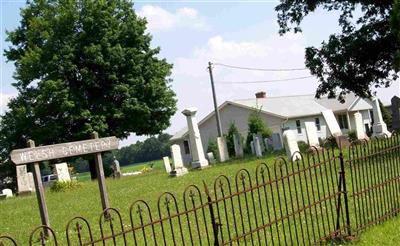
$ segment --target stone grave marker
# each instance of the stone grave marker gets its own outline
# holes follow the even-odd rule
[[[13,196],[13,193],[11,189],[3,189],[2,192],[2,194],[6,195],[7,199],[8,198]]]
[[[310,147],[313,146],[318,148],[319,146],[319,141],[317,133],[317,130],[316,126],[314,122],[305,122],[305,128],[308,141],[308,143]]]
[[[113,160],[114,158],[112,167],[113,173],[113,177],[115,178],[119,178],[123,175],[122,174],[120,167],[120,164],[118,160],[117,160],[115,156],[114,155]]]
[[[197,108],[188,108],[184,110],[183,109],[182,114],[186,116],[188,128],[190,147],[192,159],[192,167],[195,168],[206,168],[208,165],[208,161],[206,160],[204,152],[200,134],[198,126],[196,117],[195,116],[197,112]]]
[[[373,129],[373,135],[371,136],[381,137],[388,136],[386,137],[391,137],[391,133],[388,131],[386,123],[383,120],[382,114],[381,112],[378,98],[374,97],[372,100],[373,104],[373,109],[374,123],[372,127]]]
[[[254,141],[251,141],[250,144],[251,150],[251,152],[254,156],[255,152]]]
[[[168,156],[164,156],[166,157],[163,157],[163,161],[165,169],[168,174],[170,174],[172,170],[171,167],[170,160]]]
[[[229,160],[229,155],[226,141],[224,137],[218,137],[217,140],[217,144],[220,162],[224,162]]]
[[[189,171],[184,166],[181,154],[180,146],[176,144],[175,144],[171,146],[171,156],[172,154],[174,168],[173,169],[170,173],[171,176],[176,176],[176,177],[185,175]]]
[[[362,139],[366,139],[368,138],[366,133],[365,133],[363,124],[362,117],[361,113],[357,112],[355,113],[354,114],[355,126],[355,130],[357,138],[357,139],[361,140]]]
[[[215,164],[216,162],[216,160],[214,156],[213,152],[208,152],[207,154],[207,158],[210,164]]]
[[[261,148],[260,141],[259,137],[255,134],[253,134],[253,140],[254,150],[257,157],[262,157],[262,152]]]
[[[391,102],[392,120],[392,126],[393,130],[400,130],[400,98],[396,96],[394,96],[393,98],[392,96]]]
[[[236,134],[234,134],[233,137],[235,153],[235,156],[238,158],[240,158],[244,156],[243,150],[242,139],[240,135]]]
[[[279,133],[273,133],[272,136],[272,142],[273,150],[277,151],[282,149],[283,147]]]
[[[326,110],[321,112],[324,118],[330,132],[332,136],[341,136],[342,134],[340,127],[336,119],[332,110]]]
[[[21,195],[26,195],[31,193],[35,191],[35,188],[32,173],[28,174],[26,165],[19,165],[21,166],[16,166],[17,185],[18,189],[18,194]]]
[[[67,163],[63,162],[65,163],[61,163],[55,164],[55,169],[58,180],[59,181],[69,181],[71,180],[70,175],[68,168],[68,167]]]
[[[297,152],[299,152],[299,149],[296,136],[294,132],[291,130],[285,130],[283,133],[283,138],[286,151],[287,155],[289,160],[294,161],[298,159],[301,159],[301,155]]]

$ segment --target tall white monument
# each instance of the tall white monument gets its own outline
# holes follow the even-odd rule
[[[200,134],[198,126],[196,117],[195,116],[197,112],[197,108],[188,108],[182,111],[182,113],[186,116],[187,120],[188,130],[191,149],[192,161],[192,167],[195,168],[204,168],[208,167],[208,161],[206,160],[203,148]]]
[[[373,129],[373,136],[375,136],[379,137],[387,135],[387,137],[391,137],[391,133],[387,130],[387,126],[385,122],[383,120],[382,114],[381,112],[378,98],[374,97],[372,100],[373,104],[373,111],[374,123],[372,127]]]

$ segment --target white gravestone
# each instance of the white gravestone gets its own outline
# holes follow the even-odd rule
[[[55,164],[55,169],[58,180],[59,181],[69,181],[71,180],[69,172],[67,163],[63,162],[65,163],[61,163]]]
[[[305,122],[305,128],[308,141],[309,146],[319,147],[319,141],[317,133],[317,129],[315,123],[313,122]]]
[[[372,100],[373,104],[373,109],[374,123],[372,127],[373,129],[373,136],[381,137],[386,135],[387,137],[391,137],[391,133],[387,130],[387,126],[385,122],[383,120],[382,114],[381,112],[378,98],[374,97]]]
[[[235,155],[238,159],[239,158],[243,157],[244,153],[243,152],[243,148],[241,136],[237,134],[234,134],[233,137],[234,147],[235,151]]]
[[[204,152],[200,134],[197,122],[195,115],[196,115],[197,109],[195,108],[189,108],[182,111],[182,113],[186,116],[187,120],[188,130],[191,150],[192,162],[192,167],[195,168],[204,168],[208,166],[208,161],[206,160]]]
[[[165,168],[165,169],[168,174],[172,171],[169,157],[167,156],[165,157],[163,157],[163,161]]]
[[[260,142],[260,140],[257,135],[253,134],[253,138],[254,150],[257,157],[262,157],[262,152]]]
[[[265,138],[264,140],[264,144],[266,148],[266,151],[270,151],[273,150],[272,139],[273,138]]]
[[[226,141],[224,137],[218,137],[217,140],[217,144],[220,162],[224,162],[229,160],[229,155]]]
[[[118,160],[117,160],[115,156],[112,158],[114,158],[112,167],[113,173],[114,178],[119,178],[123,175],[122,174],[120,167],[120,164]]]
[[[3,189],[2,191],[2,195],[3,193],[6,197],[7,198],[14,196],[13,195],[12,190],[10,189]]]
[[[171,146],[171,153],[173,160],[174,168],[170,173],[171,176],[181,176],[187,173],[189,173],[188,172],[187,168],[185,168],[183,163],[181,153],[180,146],[176,144],[175,144]]]
[[[259,140],[261,151],[263,154],[266,150],[266,147],[264,143],[263,138],[261,134],[257,134],[257,137]]]
[[[250,144],[251,149],[251,153],[254,155],[255,154],[254,141],[251,141]]]
[[[207,154],[207,158],[210,164],[215,164],[216,162],[213,152],[208,152]]]
[[[364,131],[363,121],[362,118],[362,114],[358,112],[354,113],[355,126],[355,130],[357,138],[357,139],[361,140],[362,139],[366,139],[367,137],[366,133]]]
[[[330,132],[332,136],[341,136],[342,134],[340,127],[334,115],[332,110],[326,110],[321,112],[324,118]]]
[[[27,194],[35,191],[34,181],[33,180],[33,176],[31,172],[30,174],[32,175],[28,175],[27,170],[27,166],[25,165],[19,165],[17,166],[16,167],[16,172],[17,180],[18,194]]]
[[[297,159],[301,159],[301,155],[298,153],[299,149],[297,141],[296,134],[291,130],[286,130],[285,132],[284,130],[283,137],[284,143],[287,155],[289,160],[295,161]]]

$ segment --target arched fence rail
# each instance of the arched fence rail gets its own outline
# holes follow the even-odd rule
[[[43,226],[38,227],[30,234],[29,245],[193,245],[312,245],[349,238],[363,231],[366,227],[380,223],[397,215],[400,211],[400,143],[398,135],[394,134],[389,138],[377,138],[370,141],[358,141],[345,150],[312,148],[306,153],[294,153],[297,159],[289,162],[283,158],[277,158],[274,163],[260,163],[252,173],[246,169],[240,169],[233,178],[220,174],[209,187],[204,181],[202,186],[191,185],[186,188],[181,197],[167,191],[160,195],[154,207],[143,200],[134,201],[128,209],[129,218],[124,220],[119,211],[113,207],[101,212],[98,226],[91,225],[86,218],[77,216],[67,222],[65,234],[57,234],[50,228]],[[16,241],[9,236],[0,236],[0,245],[17,245]]]

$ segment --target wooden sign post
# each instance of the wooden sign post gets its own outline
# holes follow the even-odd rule
[[[113,150],[118,148],[119,142],[116,137],[99,138],[97,132],[93,132],[91,140],[86,140],[66,143],[35,147],[34,141],[30,140],[27,142],[28,148],[13,150],[10,155],[12,161],[15,165],[28,164],[34,164],[34,179],[37,197],[40,213],[42,225],[49,227],[50,226],[48,212],[45,200],[44,191],[41,178],[39,163],[41,161],[57,159],[89,154],[95,154],[96,169],[103,211],[109,207],[109,203],[106,188],[102,157],[101,153],[107,151]],[[45,231],[46,235],[48,233],[46,229]]]
[[[48,227],[50,227],[48,212],[47,207],[45,200],[44,191],[41,176],[39,162],[36,162],[32,165],[34,165],[34,170],[33,174],[36,193],[41,219],[42,225],[44,225]],[[29,148],[35,148],[35,143],[33,140],[29,140],[28,139],[27,144]],[[46,238],[49,234],[47,228],[44,231]]]

